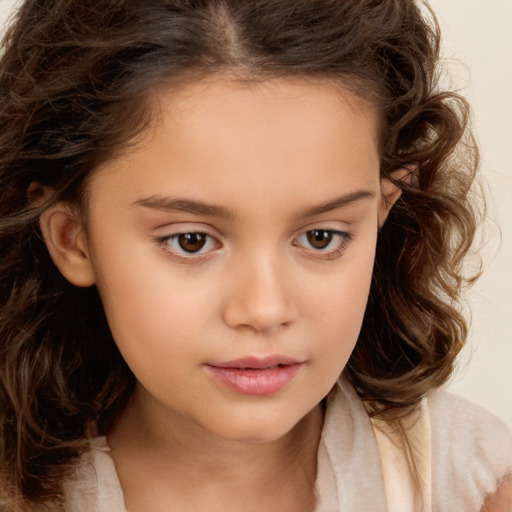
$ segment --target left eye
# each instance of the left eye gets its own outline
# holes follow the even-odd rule
[[[162,244],[166,245],[166,249],[184,256],[191,256],[205,253],[215,248],[216,244],[212,237],[206,233],[198,232],[189,232],[187,233],[181,233],[172,235],[161,239]]]
[[[349,234],[332,230],[316,229],[314,230],[310,230],[302,234],[297,238],[296,245],[322,252],[327,252],[333,250],[338,250],[342,248],[344,242],[349,239]]]

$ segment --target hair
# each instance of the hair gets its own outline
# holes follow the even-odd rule
[[[462,97],[440,88],[438,66],[440,35],[434,15],[411,0],[117,0],[26,0],[14,14],[4,39],[0,68],[0,466],[5,510],[57,510],[64,478],[87,447],[88,437],[109,433],[132,393],[135,379],[114,344],[96,288],[77,288],[65,280],[51,260],[39,229],[39,216],[45,208],[62,200],[86,208],[88,179],[98,165],[128,149],[154,119],[151,101],[157,87],[185,83],[213,74],[226,73],[239,80],[263,80],[281,77],[332,81],[372,102],[380,113],[381,175],[389,178],[394,169],[410,168],[411,178],[397,182],[403,193],[379,233],[371,291],[359,339],[344,372],[362,399],[389,423],[398,419],[449,378],[468,331],[459,302],[467,281],[461,265],[472,244],[478,214],[471,188],[479,159],[468,125],[468,105]],[[27,191],[32,182],[47,185],[55,191],[46,203],[30,200]]]

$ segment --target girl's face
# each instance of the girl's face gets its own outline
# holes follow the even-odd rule
[[[114,339],[138,381],[136,394],[141,415],[235,441],[262,441],[276,439],[288,432],[326,396],[343,369],[356,343],[369,291],[378,226],[383,222],[390,206],[383,195],[392,185],[380,182],[376,114],[371,105],[345,90],[323,83],[301,84],[281,79],[248,86],[215,78],[176,90],[158,93],[159,121],[139,148],[97,170],[91,182],[87,237],[81,234]]]

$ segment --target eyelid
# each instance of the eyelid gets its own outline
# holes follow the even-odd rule
[[[191,233],[204,233],[217,238],[220,236],[219,231],[211,226],[210,224],[199,222],[186,222],[181,221],[177,222],[173,222],[163,223],[153,228],[153,235],[162,237],[169,236],[176,234]]]

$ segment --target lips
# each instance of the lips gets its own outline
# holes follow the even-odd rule
[[[261,358],[255,357],[242,358],[230,361],[209,363],[206,367],[212,377],[222,386],[241,394],[261,396],[273,394],[281,390],[291,382],[304,364],[302,361],[279,355],[275,355]]]

